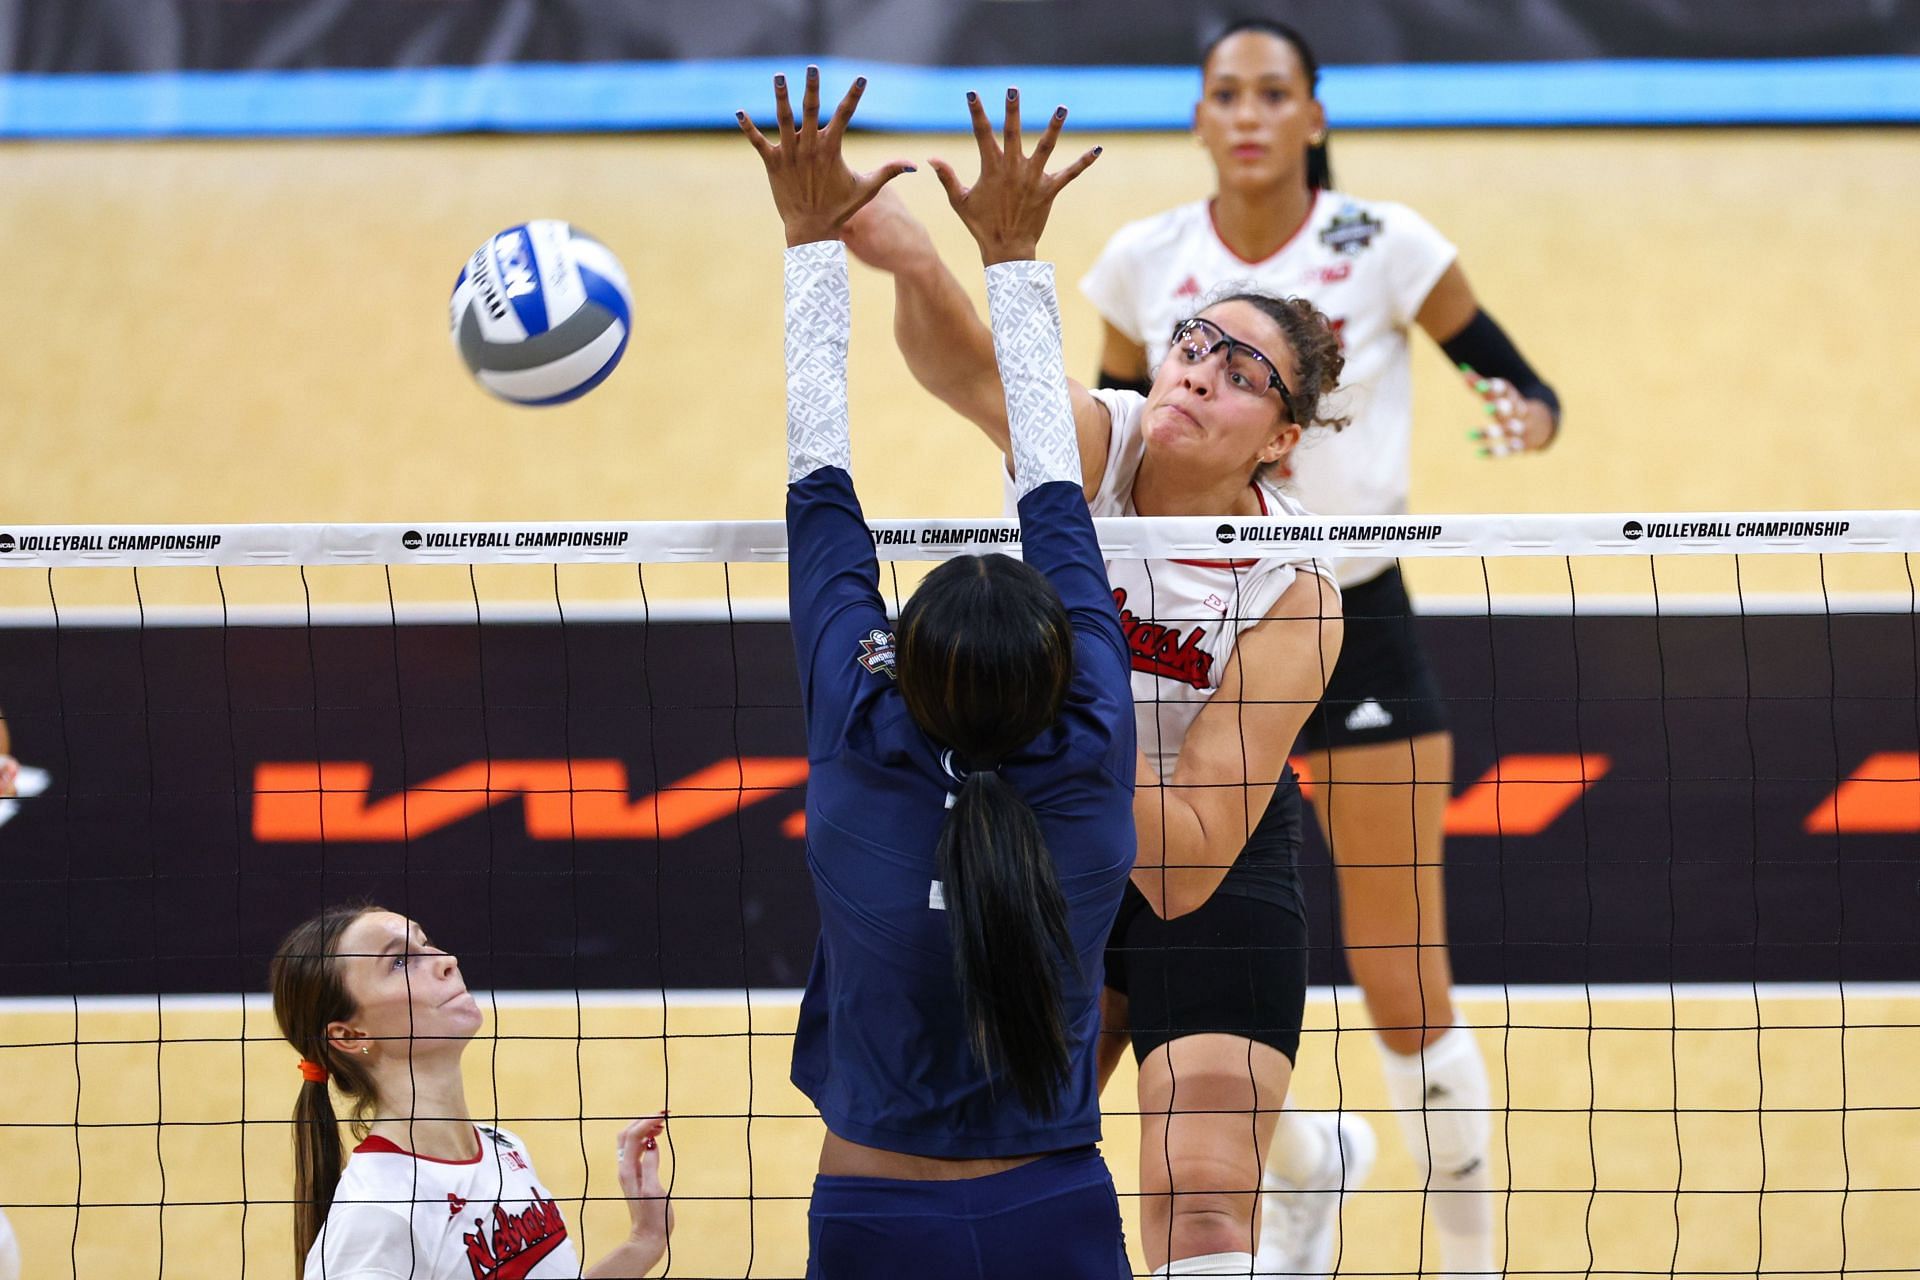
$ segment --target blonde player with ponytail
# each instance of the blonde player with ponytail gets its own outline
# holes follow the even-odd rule
[[[474,1124],[464,1091],[460,1060],[484,1018],[462,978],[457,958],[431,944],[417,923],[376,906],[328,909],[291,931],[270,966],[274,1013],[283,1034],[299,1053],[302,1082],[294,1112],[296,1274],[311,1280],[450,1280],[580,1277],[581,1266],[555,1198],[538,1178],[524,1144],[510,1132]],[[657,1172],[665,1114],[628,1125],[618,1140],[618,1175],[632,1221],[629,1237],[583,1274],[590,1277],[643,1277],[664,1257],[672,1214]],[[360,1140],[350,1155],[343,1152],[334,1092],[353,1103],[349,1120]]]

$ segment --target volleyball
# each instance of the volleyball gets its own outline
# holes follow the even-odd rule
[[[459,273],[451,298],[451,331],[455,346],[479,385],[506,401],[532,406],[560,404],[577,398],[600,384],[613,371],[624,353],[630,333],[631,291],[624,269],[607,246],[564,221],[545,219],[519,224],[499,232],[475,250]]]

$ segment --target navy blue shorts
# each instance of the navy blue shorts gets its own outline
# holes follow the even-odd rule
[[[910,1181],[863,1177],[816,1176],[809,1212],[810,1256],[806,1276],[810,1280],[1127,1280],[1131,1276],[1112,1176],[1096,1146],[1052,1154],[1003,1173],[956,1181]]]

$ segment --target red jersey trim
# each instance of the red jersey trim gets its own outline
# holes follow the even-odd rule
[[[1263,266],[1288,249],[1304,232],[1313,220],[1323,193],[1321,189],[1315,189],[1307,213],[1301,222],[1278,247],[1262,259],[1249,259],[1242,256],[1227,243],[1220,232],[1215,215],[1216,198],[1208,200],[1207,209],[1209,226],[1218,244],[1240,263],[1251,266]]]
[[[475,1155],[469,1159],[451,1160],[423,1155],[406,1150],[384,1137],[371,1134],[353,1149],[353,1153],[396,1154],[419,1160],[446,1165],[477,1165],[485,1153],[485,1145],[477,1128],[474,1134],[477,1149]]]
[[[1257,559],[1237,560],[1194,560],[1176,559],[1171,562],[1182,566],[1209,569],[1237,570],[1255,567],[1261,562]],[[1265,516],[1271,514],[1258,483],[1250,486],[1253,490],[1260,505],[1260,515]]]

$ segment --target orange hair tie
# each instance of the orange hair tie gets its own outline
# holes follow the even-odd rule
[[[298,1063],[298,1067],[302,1076],[307,1082],[316,1083],[326,1083],[329,1078],[329,1072],[323,1065],[302,1058]]]

